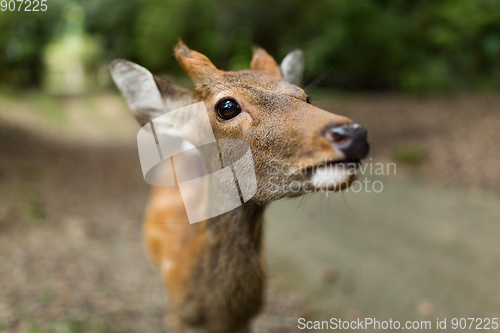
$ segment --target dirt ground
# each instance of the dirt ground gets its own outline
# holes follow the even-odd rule
[[[274,204],[267,211],[266,247],[270,276],[266,307],[254,324],[256,332],[298,332],[297,318],[328,320],[332,317],[347,319],[370,317],[380,320],[432,320],[434,332],[436,318],[468,318],[500,318],[500,172],[500,156],[496,142],[500,142],[500,95],[485,95],[424,98],[393,96],[327,96],[323,94],[314,100],[315,104],[354,118],[369,130],[373,162],[397,162],[397,175],[367,176],[383,182],[384,190],[379,193],[319,193],[300,199],[284,200]],[[0,331],[37,333],[58,332],[174,332],[175,321],[170,314],[159,276],[142,249],[141,220],[149,189],[142,178],[134,141],[137,128],[120,98],[108,94],[79,98],[58,99],[36,96],[29,100],[0,94]]]

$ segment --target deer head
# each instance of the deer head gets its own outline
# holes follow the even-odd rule
[[[261,206],[283,197],[301,195],[312,190],[340,190],[348,187],[355,178],[355,172],[360,160],[365,157],[369,149],[365,130],[348,118],[325,111],[309,103],[307,94],[296,84],[300,83],[303,69],[302,52],[296,49],[285,58],[280,68],[274,59],[263,49],[255,48],[249,70],[233,72],[217,69],[207,57],[179,42],[175,48],[175,57],[194,84],[194,90],[190,91],[152,74],[143,67],[125,60],[115,60],[111,66],[112,77],[123,94],[139,122],[143,125],[161,115],[181,107],[204,101],[215,139],[233,139],[242,140],[249,144],[253,158],[257,183],[257,192],[251,200]],[[155,130],[180,135],[194,144],[200,140],[199,119],[173,116]]]

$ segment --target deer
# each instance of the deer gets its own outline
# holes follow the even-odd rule
[[[303,52],[296,50],[287,55],[280,65],[263,48],[255,47],[249,69],[238,71],[219,70],[206,56],[188,47],[180,40],[174,49],[175,58],[193,83],[193,90],[186,89],[151,73],[145,68],[124,59],[115,59],[110,66],[112,78],[126,100],[129,107],[141,125],[145,125],[157,117],[190,104],[203,102],[216,140],[229,139],[242,140],[249,145],[253,159],[257,188],[252,198],[232,211],[190,225],[178,186],[154,186],[146,209],[143,228],[146,247],[160,273],[166,289],[171,309],[177,319],[179,332],[234,333],[250,332],[252,321],[263,307],[266,282],[266,268],[263,250],[264,210],[270,203],[286,197],[295,197],[317,191],[340,191],[349,187],[356,178],[356,170],[369,151],[366,130],[347,117],[335,114],[312,105],[306,92],[300,86],[303,68]],[[173,118],[165,126],[195,143],[199,134],[196,127],[196,119]],[[199,204],[220,205],[201,195]],[[277,182],[269,186],[271,174]]]

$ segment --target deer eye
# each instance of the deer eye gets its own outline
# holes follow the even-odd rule
[[[228,120],[233,118],[239,114],[241,113],[241,109],[239,105],[234,99],[228,98],[224,98],[217,103],[215,107],[218,117],[224,120]]]

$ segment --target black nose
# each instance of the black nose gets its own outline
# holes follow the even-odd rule
[[[351,125],[345,125],[328,128],[325,133],[325,137],[338,149],[346,155],[346,159],[362,159],[369,153],[369,145],[367,141],[367,133],[365,129],[358,124],[353,124]]]

